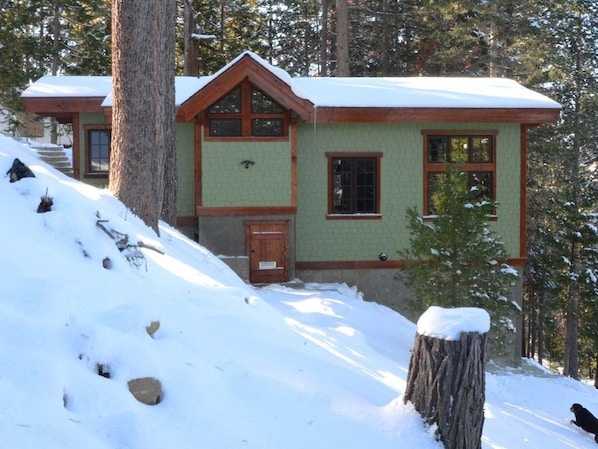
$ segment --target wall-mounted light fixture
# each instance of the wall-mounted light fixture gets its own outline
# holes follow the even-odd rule
[[[241,161],[241,164],[247,169],[251,166],[255,165],[255,162],[251,160],[245,160]]]
[[[380,261],[384,261],[383,262],[387,260],[388,258],[388,257],[387,253],[383,252],[381,252],[378,257]]]

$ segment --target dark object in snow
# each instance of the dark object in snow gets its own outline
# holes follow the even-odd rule
[[[37,212],[40,213],[50,212],[53,205],[53,198],[49,197],[46,189],[46,193],[45,195],[41,197],[41,201],[39,205],[38,204]]]
[[[110,258],[106,257],[102,260],[102,262],[103,268],[108,269],[108,270],[112,268],[112,262]]]
[[[23,163],[17,158],[14,159],[12,167],[8,170],[6,174],[9,175],[10,181],[12,183],[26,177],[35,177],[34,173]]]
[[[570,422],[581,428],[585,431],[589,433],[594,434],[594,439],[598,444],[598,420],[588,409],[584,408],[581,404],[577,403],[573,403],[570,409],[570,411],[574,413],[576,419]]]
[[[98,363],[97,364],[97,374],[101,376],[110,379],[111,377],[110,371],[108,366]]]
[[[154,338],[153,337],[155,333],[160,327],[160,321],[152,321],[149,326],[146,326],[146,331],[150,337]]]

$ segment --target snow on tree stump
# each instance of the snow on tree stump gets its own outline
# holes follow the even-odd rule
[[[417,332],[410,363],[404,402],[411,401],[416,409],[430,425],[437,425],[437,435],[447,449],[480,449],[484,418],[486,346],[486,335],[490,326],[490,319],[488,313],[482,309],[472,308],[445,309],[438,307],[430,307],[422,316],[417,324]]]

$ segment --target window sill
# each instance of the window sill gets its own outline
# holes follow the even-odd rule
[[[99,178],[97,179],[107,178],[109,177],[109,173],[107,172],[100,172],[102,173],[95,172],[89,173],[91,172],[87,172],[84,177],[87,178]]]
[[[359,214],[327,214],[325,219],[334,220],[377,220],[382,219],[382,215],[375,213],[363,213]]]

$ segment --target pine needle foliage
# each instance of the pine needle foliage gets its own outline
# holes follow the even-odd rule
[[[509,317],[519,312],[519,306],[509,299],[509,289],[518,277],[517,271],[506,263],[507,255],[502,239],[490,229],[488,220],[495,212],[497,204],[486,197],[482,185],[469,186],[467,173],[463,172],[458,164],[450,164],[438,178],[432,197],[435,216],[422,217],[413,206],[407,210],[408,229],[410,233],[410,246],[399,253],[406,266],[396,276],[415,292],[415,296],[410,305],[415,312],[422,312],[432,305],[450,308],[463,307],[478,307],[487,310],[491,317],[493,327],[499,327],[513,331],[513,326]]]

